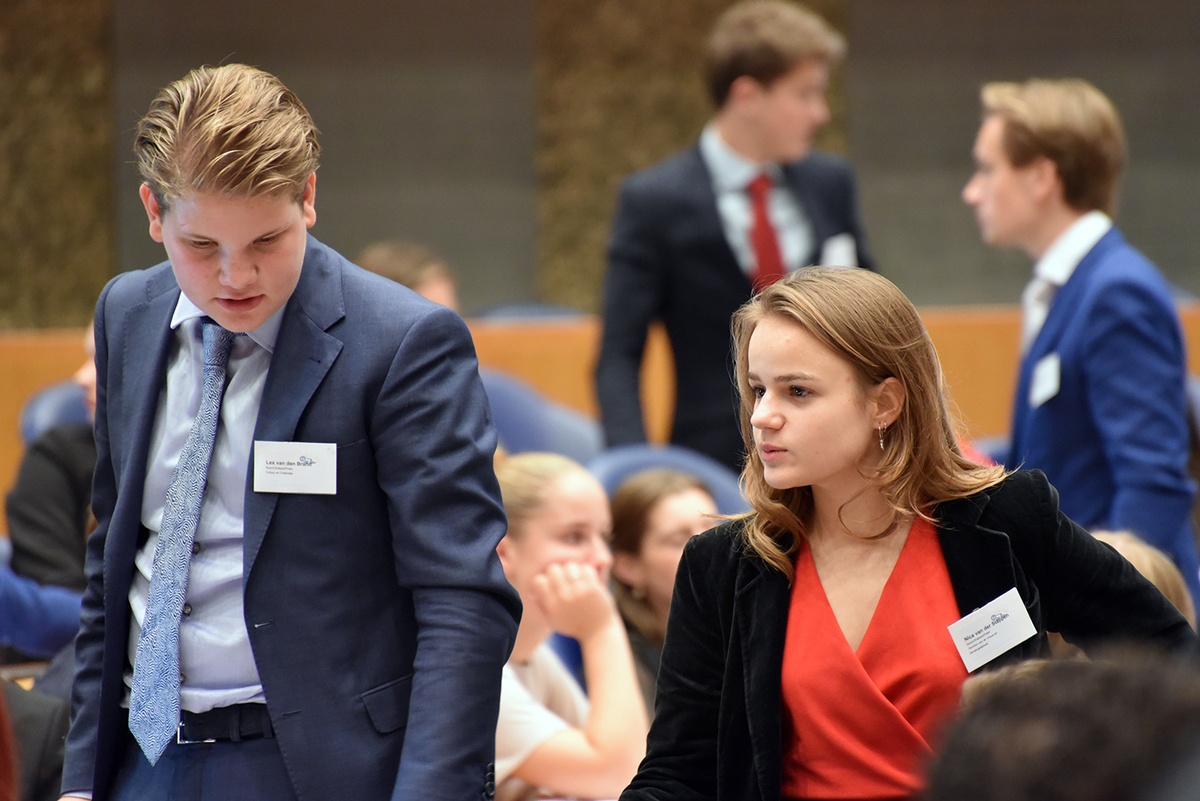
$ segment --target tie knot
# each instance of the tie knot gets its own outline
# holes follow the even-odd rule
[[[756,198],[765,198],[774,184],[772,178],[766,173],[760,173],[748,183],[747,188],[752,197]]]
[[[225,329],[210,318],[206,317],[202,319],[202,329],[205,365],[224,367],[227,363],[230,350],[233,341],[238,335]]]

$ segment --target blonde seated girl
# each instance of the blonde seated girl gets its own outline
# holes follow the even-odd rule
[[[504,670],[497,733],[496,777],[498,801],[514,801],[549,795],[582,799],[614,798],[632,777],[644,752],[647,723],[626,633],[606,584],[612,560],[606,541],[611,528],[608,500],[602,488],[580,464],[556,454],[524,453],[507,457],[496,469],[510,528],[497,549],[507,577],[520,594],[524,609],[514,648]],[[590,702],[545,641],[554,630],[580,642]]]

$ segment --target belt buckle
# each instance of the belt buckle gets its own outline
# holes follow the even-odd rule
[[[199,740],[185,739],[183,733],[184,725],[181,720],[177,728],[176,737],[176,743],[181,745],[215,743],[217,739],[207,739]]]

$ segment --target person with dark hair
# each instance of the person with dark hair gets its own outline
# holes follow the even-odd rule
[[[987,84],[982,89],[983,120],[974,145],[975,172],[961,194],[974,211],[984,241],[990,246],[1021,249],[1036,263],[1023,297],[1023,341],[1006,466],[1041,469],[1060,492],[1063,511],[1086,528],[1129,530],[1172,557],[1194,597],[1200,597],[1200,567],[1191,518],[1194,487],[1188,471],[1189,431],[1186,398],[1187,363],[1183,335],[1170,288],[1157,268],[1125,240],[1113,223],[1118,181],[1127,154],[1124,132],[1114,104],[1094,86],[1080,78]]]
[[[813,138],[831,117],[825,95],[830,71],[846,50],[843,38],[811,10],[786,0],[750,0],[733,5],[717,20],[704,51],[704,77],[716,112],[696,145],[628,178],[621,189],[610,239],[604,291],[602,344],[596,370],[597,395],[608,446],[647,441],[639,392],[640,369],[648,328],[654,319],[664,323],[673,353],[677,394],[670,441],[702,452],[738,472],[743,460],[729,358],[729,321],[734,311],[757,290],[791,270],[817,262],[873,267],[859,219],[854,176],[842,158],[812,150]]]
[[[1018,666],[992,674],[964,700],[963,714],[947,731],[943,747],[931,766],[924,801],[1130,801],[1154,797],[1163,801],[1183,801],[1197,797],[1194,785],[1183,795],[1164,795],[1155,792],[1200,749],[1200,680],[1194,666],[1143,652],[1124,653],[1098,660],[1055,660]]]
[[[94,356],[94,331],[89,327],[83,339],[87,357],[72,378],[83,390],[88,422],[64,423],[50,427],[30,443],[21,461],[15,484],[7,496],[5,510],[13,550],[11,564],[14,572],[45,585],[54,585],[82,592],[86,585],[84,566],[87,536],[95,525],[90,504],[96,452],[92,421],[95,411],[97,379]]]
[[[734,335],[742,430],[749,457],[741,479],[753,511],[688,541],[679,567],[657,684],[657,702],[645,760],[621,801],[773,801],[777,799],[909,799],[922,789],[925,761],[932,755],[969,674],[1047,653],[1047,630],[1089,650],[1107,637],[1130,637],[1179,649],[1195,649],[1197,637],[1179,611],[1128,562],[1059,512],[1056,492],[1041,473],[980,466],[961,455],[949,413],[937,354],[916,310],[894,285],[870,270],[811,266],[763,289],[735,314]]]
[[[649,714],[653,715],[656,681],[678,562],[687,540],[719,523],[717,507],[706,485],[696,477],[676,470],[659,468],[640,471],[626,478],[614,492],[610,501],[612,520],[611,548],[613,553],[612,580],[617,606],[628,630],[642,692]]]

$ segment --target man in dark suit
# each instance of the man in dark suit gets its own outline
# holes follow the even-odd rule
[[[63,788],[66,793],[91,791],[95,799],[487,798],[493,789],[491,767],[501,671],[512,645],[520,607],[493,550],[507,528],[491,464],[496,443],[468,331],[457,314],[354,266],[306,233],[315,221],[316,130],[303,104],[274,77],[241,64],[196,70],[160,92],[137,130],[137,154],[151,237],[163,243],[170,261],[113,279],[100,297],[95,319],[98,386],[94,507],[99,526],[91,537]],[[194,504],[193,537],[180,535],[188,503]],[[162,591],[182,561],[183,589]]]
[[[1154,265],[1128,244],[1110,220],[1125,154],[1124,134],[1115,108],[1097,88],[1080,79],[987,84],[982,91],[984,118],[974,148],[976,171],[963,191],[963,200],[973,207],[986,244],[1023,249],[1034,261],[1033,278],[1024,293],[1023,355],[1018,380],[1007,466],[1041,469],[1060,492],[1062,511],[1087,528],[1128,529],[1173,557],[1195,598],[1200,589],[1200,575],[1190,516],[1194,488],[1187,471],[1189,437],[1185,401],[1186,360],[1182,332],[1169,287]]]
[[[598,398],[608,445],[645,442],[639,372],[648,327],[654,319],[664,323],[674,355],[676,396],[671,441],[703,452],[740,472],[742,457],[732,373],[729,324],[732,313],[759,287],[790,270],[814,263],[872,267],[859,219],[852,172],[844,159],[810,151],[813,138],[830,117],[825,97],[829,71],[844,52],[844,40],[814,13],[784,0],[751,0],[734,6],[719,19],[705,49],[705,77],[717,111],[695,146],[627,179],[620,194],[610,244],[604,298],[602,345],[596,372]]]

